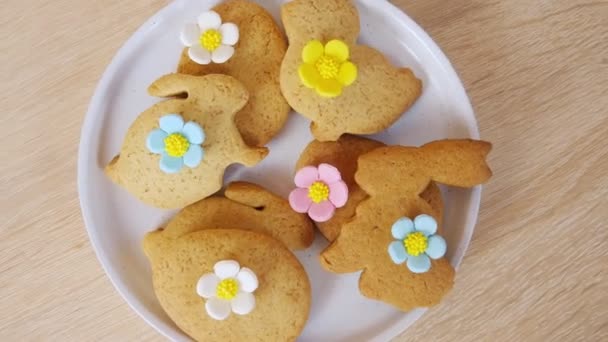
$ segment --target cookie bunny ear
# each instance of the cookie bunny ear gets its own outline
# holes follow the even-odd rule
[[[249,94],[245,87],[237,80],[230,76],[217,74],[202,77],[183,74],[168,74],[158,79],[151,84],[148,89],[148,93],[153,96],[160,97],[172,97],[186,94],[188,100],[199,99],[201,107],[208,109],[215,109],[228,112],[235,114],[245,106],[249,99]]]
[[[244,182],[234,182],[229,184],[225,191],[225,197],[235,202],[255,209],[259,211],[281,209],[289,210],[287,205],[287,209],[283,208],[282,203],[275,201],[279,198],[275,195],[267,191],[263,188],[255,184]]]
[[[492,176],[492,172],[486,162],[486,158],[493,146],[488,142],[465,139],[466,140],[445,140],[433,142],[422,146],[420,150],[427,161],[427,170],[428,174],[433,180],[443,184],[461,187],[472,187],[484,183]]]
[[[356,8],[350,0],[295,0],[283,5],[281,9],[281,15],[290,44],[295,43],[298,39],[318,39],[322,40],[339,39],[352,44],[355,42],[359,34],[360,24],[358,12]],[[336,33],[336,27],[339,27],[343,34]]]

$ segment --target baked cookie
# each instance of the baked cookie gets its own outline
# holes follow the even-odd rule
[[[279,80],[279,69],[287,48],[285,37],[271,15],[262,7],[250,1],[242,0],[232,0],[218,5],[211,11],[203,13],[198,17],[198,24],[187,24],[181,35],[182,42],[188,47],[182,53],[177,70],[179,73],[195,75],[224,74],[235,77],[245,85],[250,95],[248,104],[238,112],[235,118],[236,124],[245,142],[251,146],[262,146],[269,142],[285,124],[290,108],[280,91]]]
[[[166,238],[177,238],[192,232],[207,229],[221,229],[226,228],[250,230],[267,234],[282,242],[291,250],[300,250],[310,247],[314,238],[314,230],[312,222],[304,215],[293,212],[285,199],[276,195],[257,185],[244,182],[236,182],[228,185],[223,196],[213,196],[202,200],[186,207],[168,222],[162,233]]]
[[[322,234],[330,241],[334,241],[337,237],[343,224],[351,220],[355,215],[355,210],[361,201],[367,198],[367,194],[356,184],[354,177],[357,167],[357,161],[359,156],[378,148],[385,146],[383,143],[365,138],[346,134],[334,142],[326,142],[312,141],[303,151],[296,165],[296,170],[300,170],[308,166],[316,166],[324,163],[332,165],[338,169],[349,190],[348,200],[343,207],[336,209],[334,216],[326,222],[315,222]],[[439,187],[432,181],[419,197],[430,203],[435,217],[437,217],[440,225],[443,214],[443,202]]]
[[[128,130],[119,155],[114,158],[105,169],[107,175],[116,183],[124,187],[132,194],[147,204],[162,208],[181,208],[213,194],[221,188],[225,168],[234,163],[241,163],[248,166],[254,166],[268,154],[267,148],[251,148],[244,143],[234,123],[234,115],[246,104],[248,97],[245,87],[233,77],[222,75],[210,75],[202,77],[177,74],[162,76],[149,87],[149,93],[154,96],[165,97],[187,94],[187,98],[175,98],[158,103],[140,114]]]
[[[486,142],[469,140],[445,140],[430,143],[419,148],[395,146],[379,148],[360,156],[355,181],[370,197],[360,203],[352,220],[343,225],[338,237],[320,256],[322,266],[329,271],[337,273],[346,273],[364,270],[359,281],[359,289],[364,296],[389,303],[404,311],[420,307],[428,307],[437,304],[453,285],[454,269],[444,256],[447,247],[431,205],[418,195],[433,181],[444,184],[462,187],[472,187],[486,181],[492,176],[485,159],[492,146]]]
[[[149,234],[144,241],[144,250],[152,266],[154,291],[162,307],[180,329],[197,341],[294,341],[301,332],[308,318],[311,299],[311,289],[306,272],[292,253],[279,241],[267,235],[250,231],[226,229],[212,230],[195,231],[175,239],[166,238],[161,234]]]
[[[289,42],[289,46],[281,66],[280,81],[282,93],[291,107],[297,112],[312,120],[311,131],[318,141],[336,141],[343,133],[364,134],[372,134],[390,127],[421,95],[422,85],[410,69],[402,69],[395,67],[379,52],[373,48],[356,43],[360,28],[359,16],[356,8],[350,0],[294,0],[283,5],[281,14]]]

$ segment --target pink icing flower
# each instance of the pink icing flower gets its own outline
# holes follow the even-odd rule
[[[289,202],[294,211],[301,213],[307,213],[315,222],[325,222],[329,220],[333,217],[336,208],[341,208],[346,204],[348,197],[348,188],[346,184],[342,179],[339,170],[333,166],[328,164],[321,164],[317,167],[311,166],[304,167],[295,174],[294,182],[298,188],[292,191],[289,196]]]

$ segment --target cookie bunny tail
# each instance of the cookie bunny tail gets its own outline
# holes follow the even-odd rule
[[[427,171],[432,180],[443,184],[462,187],[472,187],[484,183],[492,176],[492,172],[486,162],[486,158],[492,148],[491,144],[487,142],[467,139],[461,140],[445,140],[432,142],[421,147],[421,151],[429,158],[427,165]]]
[[[319,259],[321,266],[326,270],[333,273],[352,273],[361,270],[364,266],[359,264],[353,260],[352,254],[342,248],[342,244],[340,242],[340,238],[335,241],[320,254]]]

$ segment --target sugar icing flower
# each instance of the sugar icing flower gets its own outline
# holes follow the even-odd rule
[[[302,51],[302,56],[303,64],[300,65],[298,71],[301,82],[307,87],[315,90],[320,96],[331,98],[341,95],[343,87],[351,85],[357,78],[357,69],[356,65],[349,61],[350,54],[348,45],[340,40],[331,40],[324,46],[319,40],[312,40],[306,44]]]
[[[314,221],[321,222],[325,222],[333,217],[336,208],[342,207],[346,204],[348,197],[348,188],[346,184],[342,179],[339,170],[333,166],[328,164],[321,164],[317,167],[311,166],[304,167],[296,173],[294,180],[297,188],[290,193],[289,198],[289,202],[291,206],[296,212],[303,213],[307,213]]]
[[[200,125],[192,121],[185,123],[182,117],[178,114],[169,114],[159,118],[159,124],[160,128],[154,130],[148,134],[146,142],[147,147],[150,152],[161,155],[159,166],[162,171],[169,174],[179,172],[184,165],[193,168],[197,167],[202,161],[204,154],[203,148],[201,146],[205,139],[205,133]]]
[[[231,58],[235,52],[234,45],[239,41],[239,28],[233,23],[222,23],[222,19],[218,13],[214,11],[207,11],[199,15],[198,20],[198,24],[191,23],[186,25],[182,31],[180,37],[183,44],[189,48],[188,53],[189,57],[196,63],[206,65],[212,61],[219,64],[225,62]]]
[[[224,260],[217,262],[214,266],[214,273],[209,273],[202,276],[198,281],[196,288],[198,295],[206,299],[205,307],[208,314],[211,318],[218,320],[225,320],[232,312],[239,315],[245,315],[250,313],[255,307],[256,302],[253,293],[258,287],[258,279],[254,272],[250,269],[245,267],[241,268],[239,262],[232,260]]]
[[[392,227],[392,235],[396,240],[389,244],[388,252],[392,260],[395,264],[401,264],[407,261],[407,266],[409,270],[415,273],[425,273],[431,268],[431,259],[439,259],[445,255],[447,247],[445,240],[440,236],[435,234],[437,230],[437,221],[430,215],[423,214],[416,217],[413,222],[410,218],[403,217],[397,220]]]

